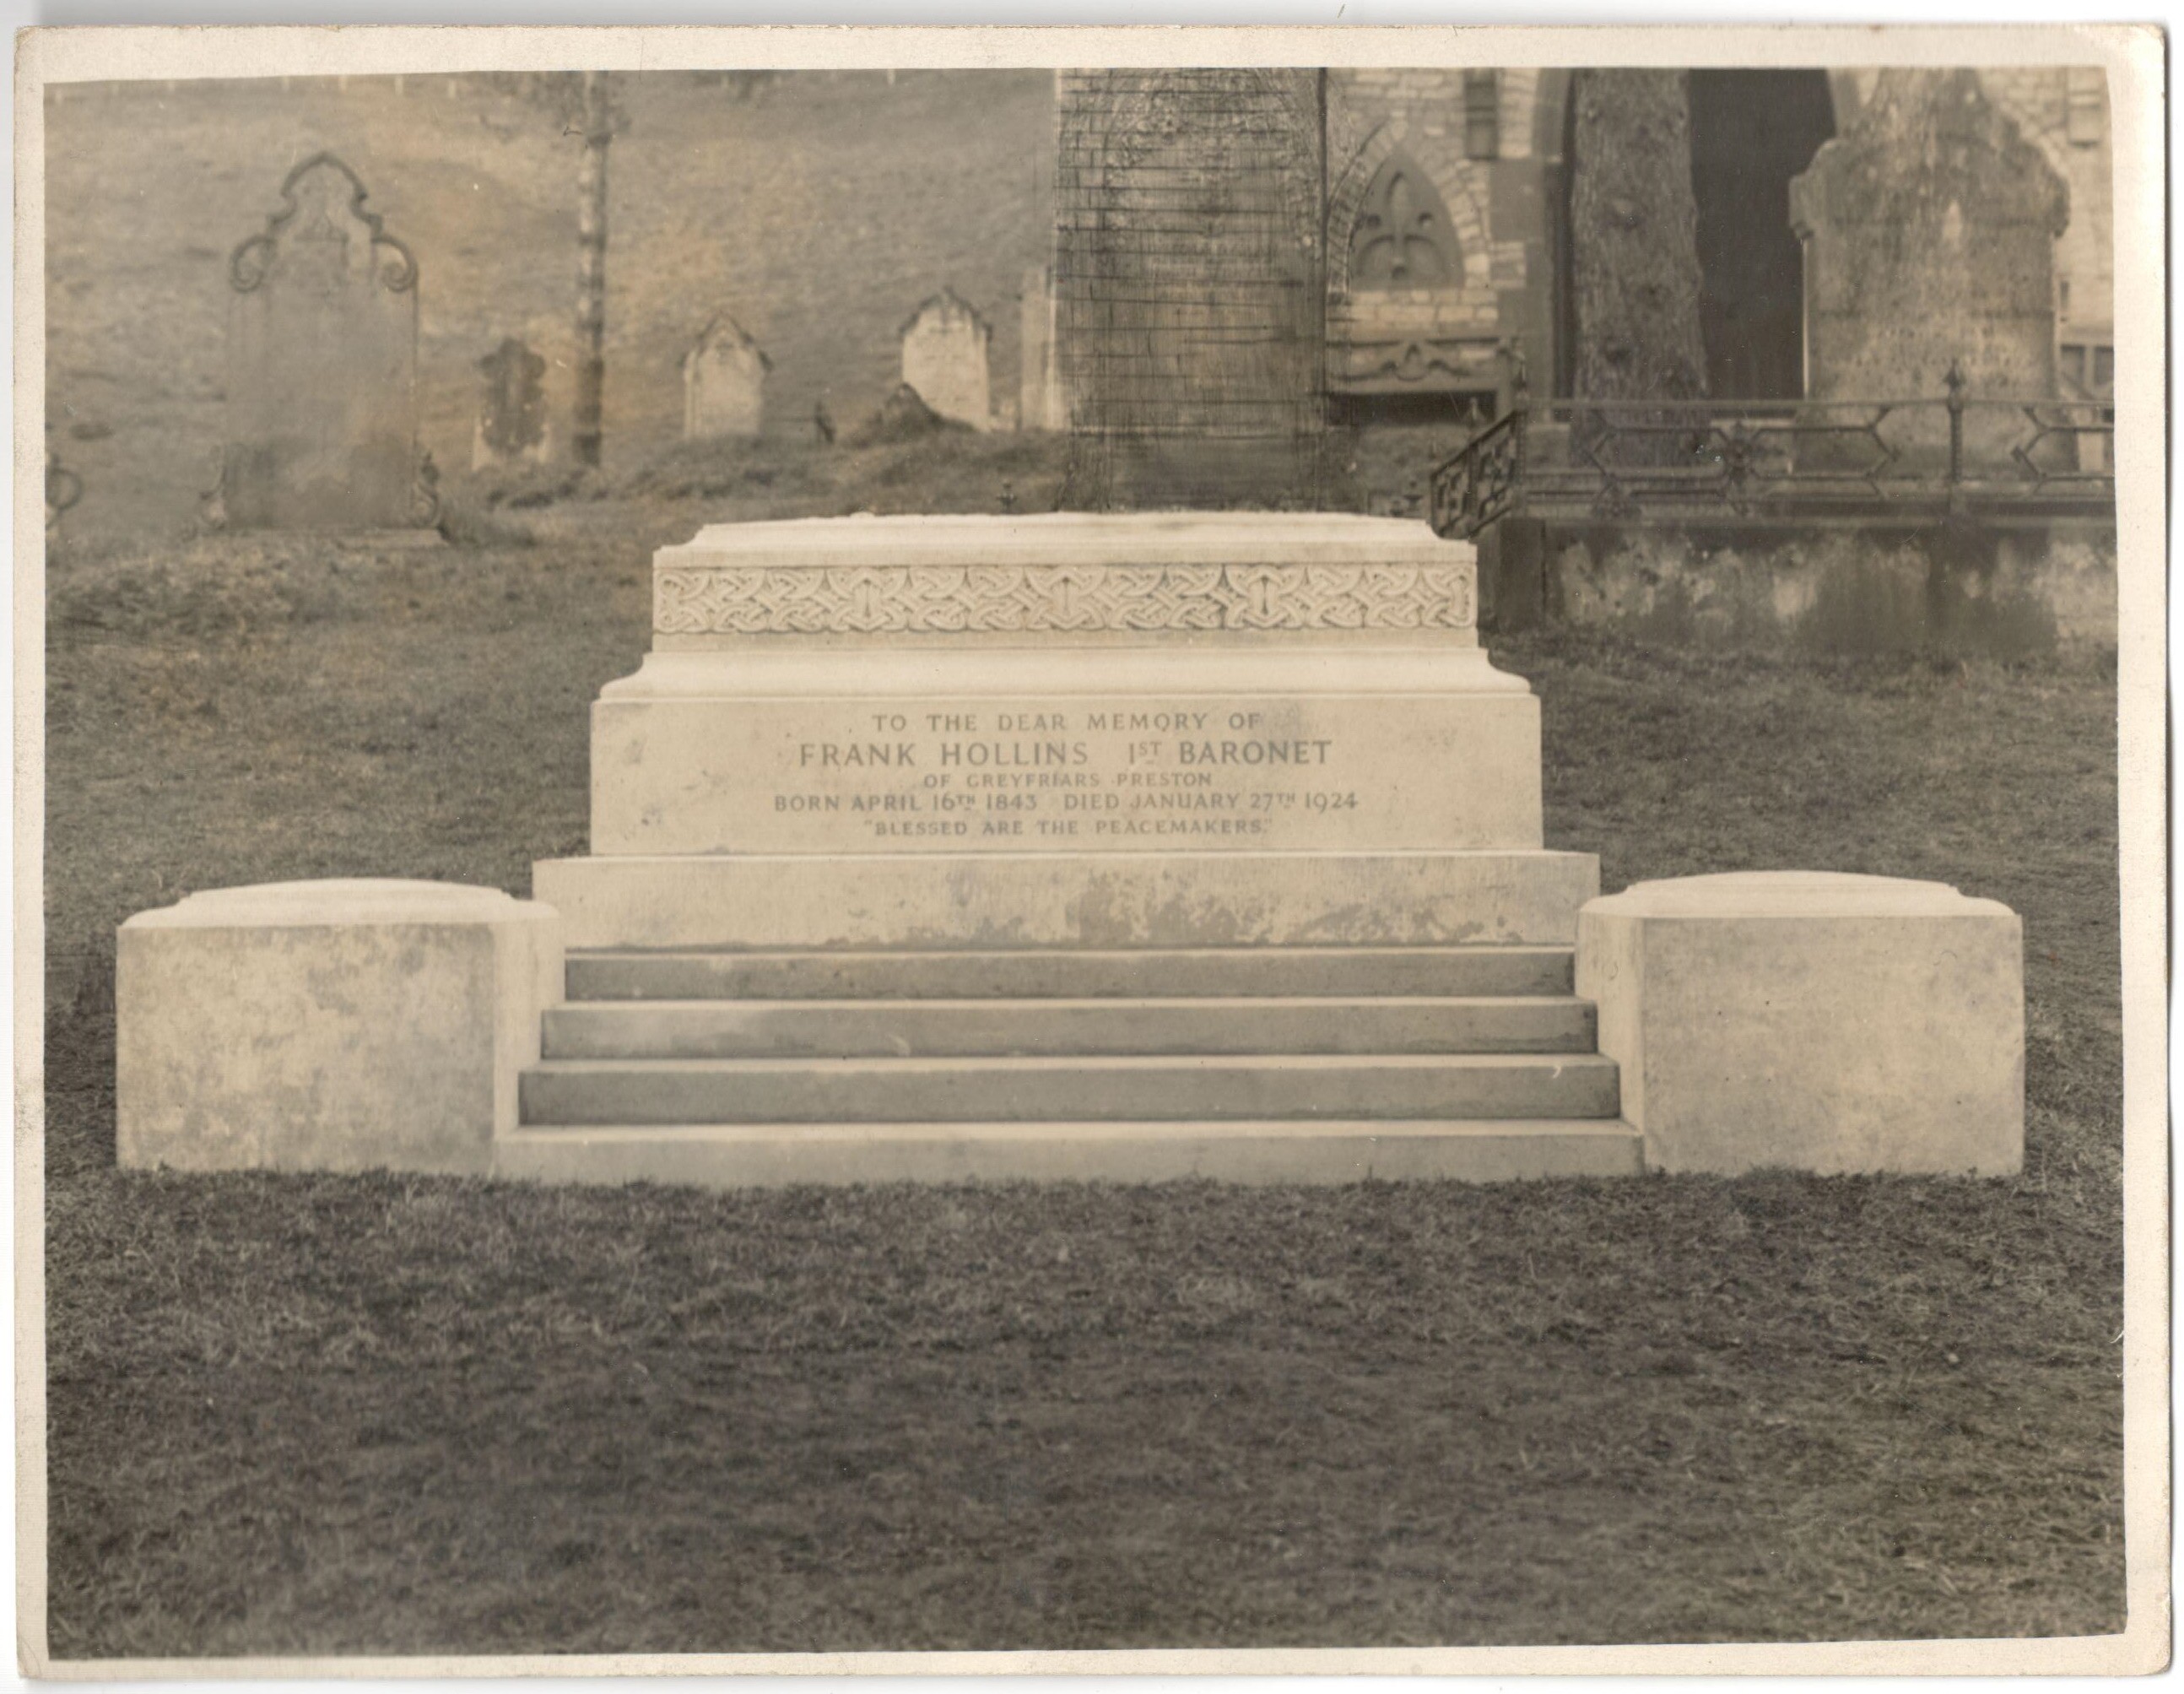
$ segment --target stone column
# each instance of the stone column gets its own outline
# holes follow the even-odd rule
[[[1026,271],[1022,293],[1019,427],[1025,430],[1056,431],[1067,427],[1067,417],[1059,387],[1055,363],[1055,296],[1051,271],[1043,265]]]

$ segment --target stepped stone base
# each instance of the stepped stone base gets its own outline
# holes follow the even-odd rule
[[[1195,1178],[1244,1184],[1340,1184],[1362,1181],[1447,1179],[1482,1182],[1559,1177],[1634,1176],[1641,1171],[1641,1140],[1630,1126],[1614,1119],[1578,1121],[1283,1121],[651,1126],[516,1130],[495,1144],[496,1173],[540,1180],[616,1183],[645,1180],[723,1188],[815,1184],[1037,1180],[1149,1182]]]
[[[1579,907],[1599,892],[1595,855],[1514,849],[1468,852],[975,855],[630,856],[544,861],[534,867],[535,896],[562,913],[571,948],[939,949],[1572,945]]]
[[[1617,1067],[1595,1050],[1592,1006],[1569,993],[1574,966],[1568,946],[1483,946],[577,952],[569,957],[569,1000],[547,1011],[541,1059],[523,1073],[521,1125],[496,1142],[495,1170],[511,1176],[605,1182],[646,1179],[717,1185],[975,1179],[1219,1180],[1318,1183],[1407,1178],[1477,1180],[1630,1173],[1641,1168],[1638,1137],[1618,1116]]]
[[[1013,1178],[1343,1181],[1396,1175],[1493,1178],[1635,1170],[1635,1142],[1618,1118],[1617,1068],[1596,1050],[1592,1009],[1569,991],[1577,911],[1599,888],[1596,859],[1542,849],[1538,700],[1477,647],[1473,551],[1412,523],[1323,515],[1145,514],[827,521],[718,527],[655,557],[655,643],[639,672],[607,686],[593,712],[593,856],[538,864],[533,883],[579,949],[495,1167],[526,1175],[741,1183]]]
[[[419,883],[330,883],[203,894],[124,926],[119,953],[119,1137],[124,1164],[477,1171],[549,1179],[757,1184],[1018,1178],[1322,1182],[1749,1169],[2014,1171],[2022,1157],[2021,929],[2006,909],[1931,885],[1797,874],[1649,885],[1600,901],[1596,859],[1542,848],[1537,700],[1478,649],[1472,549],[1387,519],[1197,514],[821,521],[717,527],[655,557],[654,648],[638,674],[609,686],[593,714],[593,856],[538,864],[535,904]]]
[[[1619,1117],[1618,1066],[1596,1050],[1593,1006],[1572,993],[1578,910],[1599,890],[1596,859],[1542,848],[1538,700],[1478,649],[1473,552],[1414,523],[1327,515],[1146,514],[828,521],[718,527],[655,556],[653,648],[638,674],[608,685],[593,710],[592,855],[536,866],[536,900],[573,951],[560,984],[517,1003],[480,977],[462,1007],[413,995],[345,918],[298,947],[288,1056],[364,1056],[324,1072],[370,1106],[374,1124],[301,1147],[297,1162],[475,1169],[537,1178],[738,1184],[1034,1178],[1332,1182],[1399,1177],[1494,1179],[1635,1172],[1640,1143]],[[444,1105],[408,1056],[490,1025],[494,1041],[470,1040],[459,1150],[410,1134]],[[367,971],[372,997],[343,1000],[352,959]],[[260,1103],[269,1127],[299,1097],[270,1093]]]

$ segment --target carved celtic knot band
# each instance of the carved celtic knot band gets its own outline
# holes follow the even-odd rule
[[[1466,566],[1177,565],[1162,566],[854,566],[806,569],[727,566],[681,566],[655,572],[655,631],[666,635],[1075,632],[1411,630],[1469,628],[1474,621],[1472,572]]]

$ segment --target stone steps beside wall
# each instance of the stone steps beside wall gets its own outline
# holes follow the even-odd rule
[[[1467,1118],[1613,1117],[1618,1107],[1617,1067],[1596,1052],[1547,1054],[1072,1056],[827,1059],[594,1059],[543,1061],[521,1075],[521,1121],[525,1125],[836,1122],[1023,1121],[1274,1118],[1278,1117]]]
[[[496,1139],[495,1169],[545,1179],[746,1183],[1205,1176],[1229,1180],[1350,1181],[1378,1175],[1479,1179],[1636,1172],[1639,1146],[1620,1118],[1618,1067],[1597,1053],[1595,1007],[1573,993],[1574,956],[1568,946],[1422,946],[584,951],[568,956],[566,1000],[544,1011],[541,1058],[521,1074],[520,1123]]]
[[[546,1011],[543,1058],[860,1057],[967,1056],[1516,1053],[1590,1050],[1595,1041],[1593,1008],[1574,997],[1201,998],[1157,999],[644,1001],[562,1006]]]
[[[727,999],[754,1000],[1221,996],[1228,997],[1400,995],[1460,996],[1568,995],[1574,982],[1574,949],[1568,946],[1283,947],[739,951],[570,951],[566,989],[571,1001]]]
[[[495,1172],[504,1176],[538,1180],[616,1184],[644,1180],[722,1188],[800,1184],[1064,1180],[1143,1183],[1190,1178],[1244,1184],[1340,1184],[1371,1179],[1495,1181],[1547,1178],[1637,1176],[1643,1169],[1641,1139],[1626,1122],[1607,1119],[1476,1121],[1357,1119],[844,1124],[612,1125],[511,1131],[496,1140]]]

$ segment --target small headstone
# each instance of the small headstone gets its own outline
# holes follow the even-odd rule
[[[722,313],[705,326],[681,362],[684,388],[684,437],[755,437],[760,433],[763,413],[763,388],[772,361],[757,343],[733,319]]]
[[[1955,365],[1970,398],[2044,398],[2056,393],[2054,242],[2068,222],[2068,187],[2043,156],[1987,98],[1975,70],[1885,69],[1869,102],[1847,132],[1825,145],[1791,187],[1791,220],[1805,246],[1808,392],[1814,399],[1887,400],[1942,397]],[[1947,434],[1946,415],[1935,407],[1917,414],[1917,443],[1930,449]]]
[[[65,514],[81,500],[84,490],[81,477],[65,467],[49,449],[47,454],[46,486],[46,534],[48,543],[58,543],[62,538],[62,523]]]
[[[552,443],[543,387],[546,359],[512,336],[477,362],[484,382],[473,438],[472,471],[499,465],[543,462],[551,456]]]
[[[406,246],[383,231],[381,218],[364,209],[366,190],[354,171],[332,154],[320,153],[294,168],[281,186],[281,208],[231,254],[226,430],[218,504],[234,527],[339,531],[406,527],[426,519],[417,483],[415,377],[419,268]]]
[[[989,358],[991,328],[971,305],[947,288],[922,304],[901,328],[902,379],[936,415],[983,431],[992,426]]]

